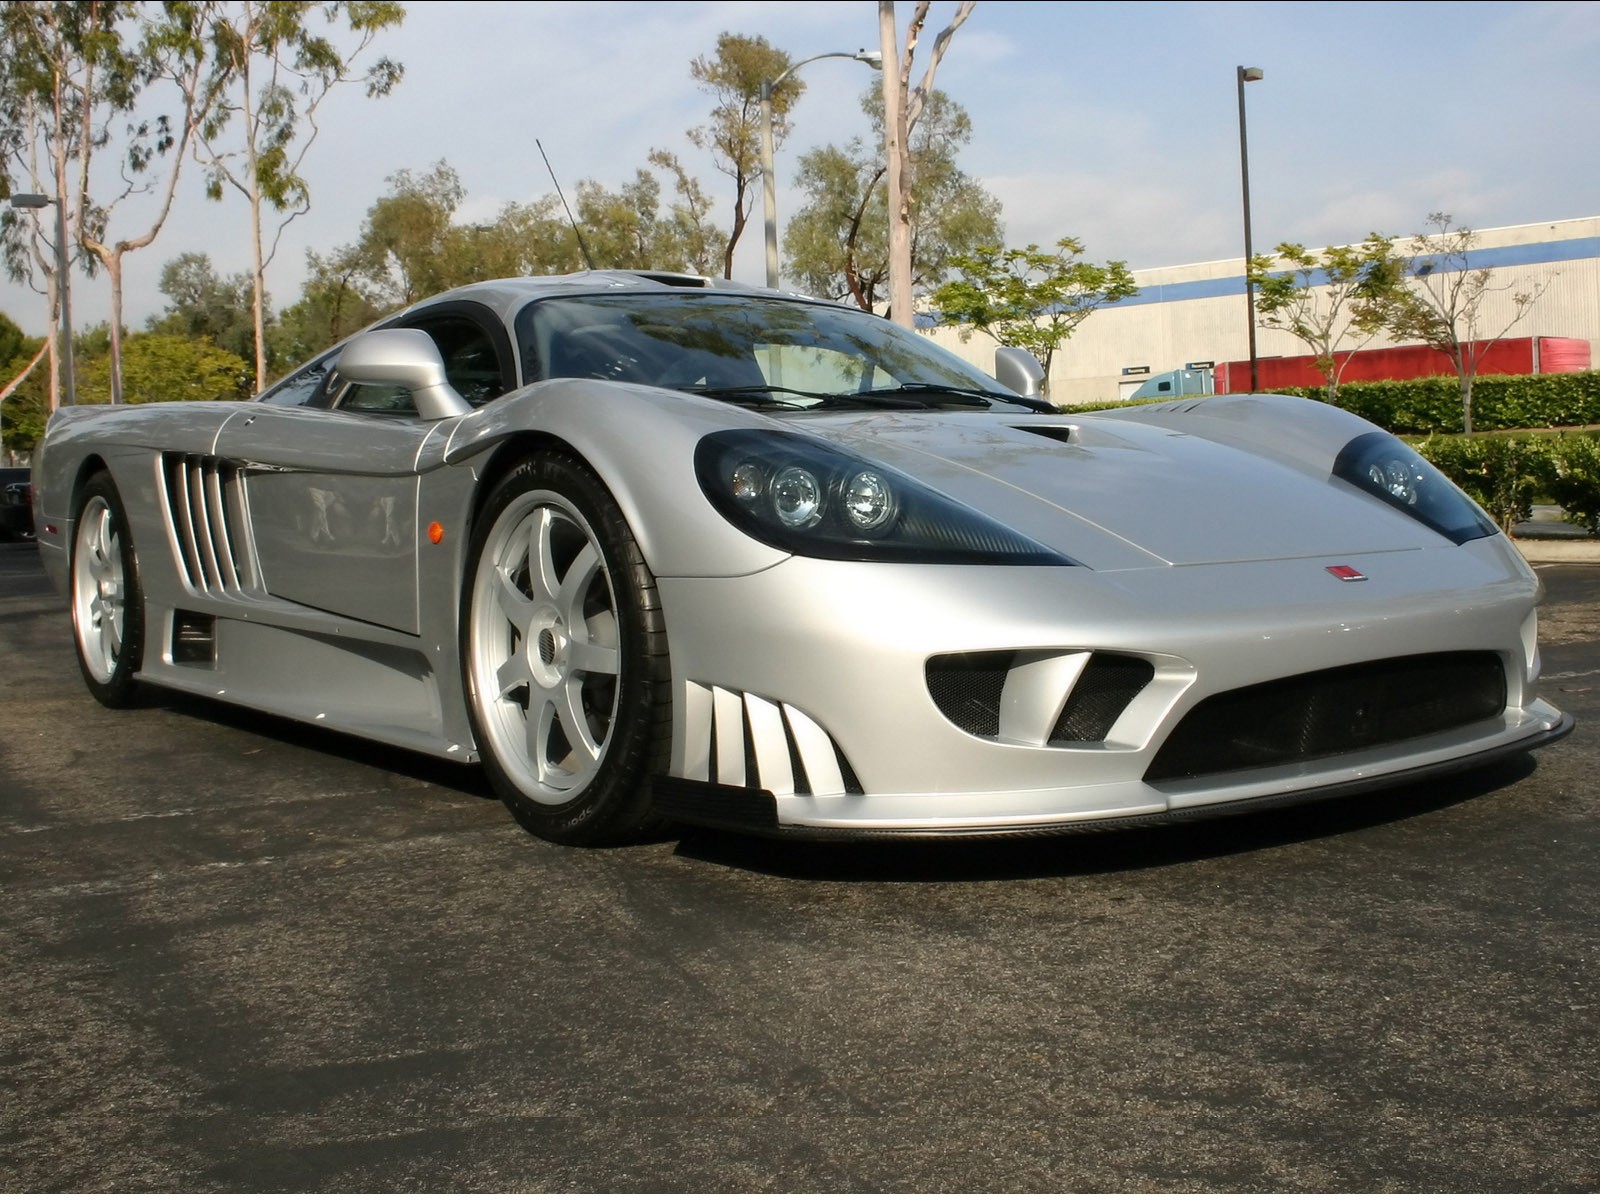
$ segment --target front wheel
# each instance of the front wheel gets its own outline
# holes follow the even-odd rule
[[[650,826],[648,782],[666,766],[670,705],[666,636],[655,582],[616,503],[596,476],[574,457],[551,453],[522,461],[495,487],[477,520],[469,552],[461,622],[462,657],[469,714],[484,766],[501,797],[524,827],[546,840],[575,845],[603,844],[638,836]]]
[[[90,477],[81,493],[74,528],[69,579],[75,642],[80,668],[89,690],[100,703],[109,707],[125,707],[133,703],[136,687],[134,676],[141,666],[143,643],[143,597],[125,508],[110,476],[103,472]]]

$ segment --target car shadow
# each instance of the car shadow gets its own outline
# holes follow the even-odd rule
[[[315,753],[343,759],[484,799],[499,800],[480,766],[436,757],[284,717],[280,717],[214,699],[147,686],[140,691],[134,706],[151,709],[165,709],[189,719],[203,720]]]
[[[792,879],[837,882],[966,882],[1047,877],[1086,876],[1146,869],[1241,854],[1332,837],[1403,821],[1465,803],[1524,779],[1535,769],[1535,757],[1525,753],[1471,772],[1300,805],[1156,825],[1002,837],[865,839],[812,841],[767,838],[710,830],[683,830],[676,854],[728,867]]]

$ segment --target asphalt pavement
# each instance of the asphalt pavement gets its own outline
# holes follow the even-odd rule
[[[1600,860],[1600,566],[1543,567],[1544,694],[1579,718],[1574,736],[1500,770],[1323,805],[1151,831],[1018,840],[884,845],[788,844],[697,832],[603,852],[537,843],[512,822],[479,773],[201,701],[152,692],[127,712],[98,708],[78,678],[64,605],[48,590],[31,547],[0,546],[0,1191],[781,1191],[1589,1192],[1600,1186]]]

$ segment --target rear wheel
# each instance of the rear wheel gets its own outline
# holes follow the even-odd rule
[[[88,688],[98,701],[109,707],[124,707],[132,703],[136,688],[134,677],[141,664],[143,644],[143,602],[135,555],[124,505],[110,476],[102,472],[91,477],[82,489],[74,527],[70,569],[71,609],[79,664]]]
[[[548,454],[522,461],[495,487],[477,521],[469,554],[461,626],[463,671],[474,735],[488,774],[511,811],[526,828],[542,838],[575,846],[626,840],[650,828],[648,780],[666,767],[670,705],[666,636],[654,580],[616,503],[592,471],[568,455]]]

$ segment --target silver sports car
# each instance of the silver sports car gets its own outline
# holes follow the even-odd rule
[[[1470,767],[1559,739],[1572,721],[1537,696],[1536,576],[1481,510],[1398,440],[1342,410],[1292,397],[1225,396],[1087,415],[1058,413],[1036,399],[1037,363],[1002,350],[994,379],[886,320],[836,304],[666,274],[601,272],[473,285],[423,302],[325,353],[253,401],[64,409],[52,419],[35,468],[38,544],[69,603],[83,676],[99,701],[124,705],[142,680],[482,766],[519,820],[540,837],[582,845],[628,838],[671,820],[766,833],[825,835],[995,834],[1174,819],[1337,794]]]

